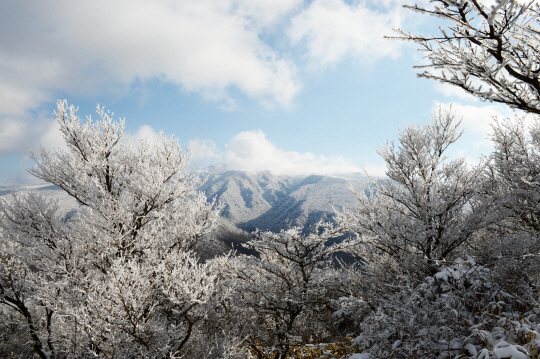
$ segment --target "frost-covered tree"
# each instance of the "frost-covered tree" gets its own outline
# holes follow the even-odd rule
[[[494,122],[492,138],[494,149],[487,161],[485,169],[485,179],[481,194],[491,199],[494,204],[493,209],[499,213],[500,220],[495,224],[485,229],[485,233],[480,241],[476,241],[474,245],[478,257],[483,263],[490,264],[496,274],[515,284],[519,282],[526,283],[537,281],[540,270],[537,259],[540,252],[539,238],[540,230],[540,124],[537,120],[527,126],[523,118],[517,117]]]
[[[357,193],[361,205],[354,211],[342,213],[337,222],[345,228],[359,233],[364,242],[355,252],[366,262],[361,271],[350,270],[350,276],[360,290],[340,303],[342,316],[355,322],[359,335],[354,342],[372,357],[425,358],[471,357],[494,358],[498,357],[529,358],[538,353],[538,263],[538,205],[540,201],[538,159],[539,124],[535,123],[527,130],[522,119],[502,121],[495,123],[493,137],[495,149],[483,166],[469,169],[463,159],[447,160],[444,153],[460,136],[452,113],[440,111],[430,125],[406,126],[399,136],[399,147],[388,143],[378,151],[387,163],[387,179],[375,181],[366,190],[372,193]],[[469,252],[480,260],[467,256],[467,261],[459,260]],[[530,329],[526,337],[521,334]]]
[[[2,202],[0,228],[0,304],[22,317],[35,353],[42,358],[94,356],[112,358],[201,355],[193,350],[209,350],[209,346],[195,345],[199,323],[212,307],[218,290],[218,268],[211,262],[201,264],[190,250],[198,238],[212,228],[217,218],[219,209],[195,191],[201,181],[185,173],[187,159],[174,138],[160,137],[154,145],[144,140],[137,146],[120,142],[124,126],[123,122],[113,122],[111,114],[98,107],[99,121],[93,122],[89,116],[84,122],[76,114],[76,109],[59,100],[56,116],[69,150],[51,152],[41,149],[40,155],[32,155],[38,166],[30,171],[39,178],[58,186],[77,200],[81,207],[76,217],[68,221],[58,215],[58,204],[33,193],[14,194],[11,199]]]
[[[523,118],[498,120],[493,127],[492,139],[494,144],[494,150],[490,156],[487,173],[490,181],[488,182],[490,195],[496,195],[502,207],[507,210],[508,219],[512,219],[514,228],[518,228],[533,232],[540,232],[540,123],[537,119],[528,129]]]
[[[535,1],[499,0],[494,1],[472,0],[431,0],[432,7],[425,7],[404,5],[409,9],[446,20],[451,23],[446,29],[440,28],[440,35],[415,35],[399,30],[401,35],[398,39],[412,41],[420,45],[429,63],[415,68],[431,68],[435,71],[425,71],[418,74],[419,77],[434,79],[444,83],[460,87],[469,93],[482,99],[506,104],[511,107],[538,114],[540,113],[540,21],[540,5]]]
[[[364,192],[356,192],[360,205],[354,210],[341,213],[338,218],[338,223],[346,229],[358,233],[363,239],[365,245],[358,247],[362,257],[371,257],[380,264],[387,263],[390,269],[394,262],[402,270],[411,274],[436,272],[439,262],[452,258],[462,245],[472,238],[476,230],[484,227],[490,221],[489,208],[484,201],[476,201],[476,190],[480,182],[481,169],[477,168],[469,169],[464,159],[448,160],[445,153],[449,146],[456,142],[461,134],[452,112],[440,110],[434,116],[431,124],[415,126],[406,125],[399,135],[399,146],[389,142],[377,151],[386,162],[388,179],[372,181],[371,187],[367,187],[368,195]]]
[[[319,223],[309,235],[301,235],[302,228],[296,227],[276,233],[259,231],[254,233],[254,239],[246,243],[247,247],[256,251],[256,256],[240,256],[227,263],[229,281],[236,284],[232,303],[249,322],[244,329],[248,334],[246,343],[260,358],[271,353],[277,359],[285,359],[292,345],[306,343],[310,335],[320,340],[329,323],[321,323],[321,316],[326,312],[332,299],[337,299],[338,292],[344,287],[346,279],[331,263],[331,254],[348,248],[356,244],[355,239],[349,239],[333,244],[328,240],[340,234],[339,230],[327,223]]]
[[[138,239],[142,229],[160,232],[167,243],[183,250],[190,249],[198,237],[211,226],[217,215],[212,209],[212,204],[208,205],[202,195],[197,195],[192,192],[201,184],[200,179],[184,172],[188,162],[174,137],[168,139],[161,135],[155,146],[144,140],[137,146],[119,144],[124,128],[124,121],[114,122],[111,114],[98,107],[99,121],[93,122],[89,116],[86,122],[80,120],[73,106],[67,107],[66,101],[58,103],[58,110],[55,114],[69,150],[51,152],[41,149],[39,156],[32,155],[38,165],[29,172],[37,177],[60,187],[87,209],[94,225],[111,234],[96,240],[103,241],[103,249],[106,253],[133,255],[139,252],[144,242]]]
[[[491,1],[475,0],[431,0],[429,6],[404,6],[411,10],[443,19],[450,25],[435,36],[415,35],[399,30],[401,35],[398,39],[416,42],[426,54],[428,64],[417,68],[431,68],[417,75],[462,88],[467,92],[482,99],[502,103],[535,115],[540,114],[540,4],[536,1],[500,0]],[[492,210],[497,213],[499,220],[496,226],[487,227],[482,235],[482,239],[474,243],[473,249],[483,263],[497,263],[497,267],[507,267],[506,273],[515,281],[515,274],[519,273],[522,278],[528,277],[532,269],[523,262],[530,264],[538,251],[537,238],[540,225],[538,214],[540,195],[537,178],[538,168],[538,134],[539,124],[534,124],[528,131],[522,119],[495,122],[492,138],[496,148],[486,164],[486,182],[481,192],[493,203]]]

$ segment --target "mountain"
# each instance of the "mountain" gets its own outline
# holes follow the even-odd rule
[[[309,232],[312,226],[322,219],[328,221],[332,221],[336,211],[353,208],[357,204],[357,200],[349,187],[349,183],[353,184],[357,189],[364,185],[365,181],[355,180],[347,180],[343,178],[316,175],[312,175],[304,179],[281,198],[268,210],[259,216],[238,226],[249,232],[256,230],[254,229],[277,231],[293,226],[299,226],[304,228],[304,232]]]
[[[269,172],[250,173],[239,171],[227,171],[227,172],[209,175],[206,181],[198,190],[204,192],[209,199],[216,198],[217,201],[225,206],[221,214],[222,217],[227,219],[236,225],[243,223],[258,217],[272,208],[278,202],[294,187],[298,180],[287,176],[277,176],[273,175]]]
[[[9,203],[11,200],[11,192],[18,192],[28,190],[32,190],[37,191],[44,196],[55,201],[58,206],[58,214],[67,221],[70,218],[79,210],[80,206],[75,199],[60,188],[54,185],[46,184],[41,185],[19,186],[0,186],[0,199],[4,200]]]
[[[204,174],[207,180],[198,190],[204,192],[209,199],[215,199],[224,206],[216,228],[212,233],[203,236],[195,248],[203,259],[227,252],[233,248],[243,253],[247,251],[239,245],[251,239],[249,233],[257,229],[277,232],[290,226],[302,226],[305,233],[310,231],[311,227],[321,219],[332,221],[336,212],[356,206],[358,201],[349,188],[349,182],[359,190],[368,182],[366,177],[356,174],[333,176],[314,175],[302,178],[285,176],[276,176],[269,172],[250,173],[241,171],[230,171],[220,172],[215,171]],[[58,202],[60,214],[68,219],[80,209],[78,203],[58,187],[49,185],[23,186],[0,187],[0,198],[9,201],[9,192],[30,189],[38,191]]]
[[[211,233],[205,235],[199,240],[197,242],[194,249],[203,260],[214,257],[221,254],[226,253],[234,249],[237,253],[246,254],[253,252],[240,245],[251,239],[250,234],[240,229],[227,219],[220,217],[216,227]]]

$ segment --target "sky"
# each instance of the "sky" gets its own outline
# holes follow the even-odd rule
[[[384,176],[384,163],[377,153],[377,147],[396,139],[402,126],[426,123],[440,106],[453,109],[462,122],[464,134],[451,150],[451,155],[464,157],[474,164],[492,149],[489,137],[493,115],[502,118],[517,114],[502,105],[482,102],[458,89],[417,77],[413,66],[426,63],[416,44],[386,40],[383,36],[393,36],[395,28],[431,35],[446,23],[402,9],[403,1],[387,0],[223,0],[141,1],[135,0],[49,1],[5,0],[0,3],[0,185],[31,184],[39,182],[26,171],[35,164],[29,156],[30,151],[61,149],[63,141],[52,113],[59,98],[79,108],[78,115],[83,119],[90,114],[95,120],[97,104],[113,112],[115,119],[125,118],[126,127],[124,137],[137,140],[163,133],[168,136],[174,135],[185,148],[190,147],[191,170],[217,165],[236,170],[255,171],[269,170],[279,175],[331,174],[364,171],[373,176]]]

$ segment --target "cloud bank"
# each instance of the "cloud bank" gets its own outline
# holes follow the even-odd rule
[[[0,19],[0,32],[12,36],[0,36],[0,51],[2,62],[0,73],[0,113],[19,113],[46,99],[51,90],[58,89],[80,94],[92,94],[108,88],[115,91],[120,84],[127,84],[136,79],[156,78],[179,85],[186,92],[196,92],[209,99],[222,100],[228,98],[227,89],[232,86],[257,101],[269,100],[286,107],[298,91],[299,86],[294,63],[285,56],[280,55],[260,39],[259,32],[298,6],[298,1],[281,1],[268,3],[260,1],[156,1],[148,2],[123,0],[103,3],[83,0],[75,2],[58,0],[49,2],[20,1],[3,4]]]
[[[112,2],[53,0],[45,2],[22,0],[0,3],[0,156],[27,155],[30,149],[37,150],[40,143],[49,150],[62,142],[56,122],[48,115],[40,114],[44,104],[56,101],[58,96],[91,97],[110,95],[117,97],[132,95],[134,85],[154,80],[174,85],[185,93],[194,94],[227,111],[237,109],[235,97],[241,95],[266,108],[290,108],[301,90],[305,67],[323,69],[351,59],[363,64],[398,55],[398,43],[381,40],[381,34],[391,34],[391,27],[400,27],[405,20],[398,0],[375,1],[315,0],[308,2],[300,0],[172,0],[138,1],[119,0]],[[191,141],[193,160],[222,159],[228,165],[251,170],[270,169],[280,173],[330,173],[336,170],[359,169],[341,157],[330,158],[310,153],[283,151],[267,140],[262,132],[239,132],[222,152],[209,140]],[[249,154],[244,151],[256,139],[267,149]],[[154,129],[144,125],[133,137],[149,135]]]
[[[491,126],[495,123],[495,119],[500,120],[513,117],[517,115],[524,115],[521,111],[517,112],[501,104],[492,104],[480,106],[468,105],[460,103],[444,103],[436,102],[433,108],[435,112],[439,107],[446,108],[451,108],[456,115],[456,119],[461,119],[461,127],[465,129],[465,131],[474,133],[486,138],[491,134],[492,130]]]
[[[386,56],[397,57],[396,43],[382,40],[381,35],[392,33],[392,28],[401,26],[404,16],[398,1],[348,3],[343,0],[318,0],[308,3],[298,0],[235,0],[135,1],[121,0],[110,2],[53,0],[45,2],[23,0],[1,3],[0,8],[0,111],[0,115],[20,115],[46,101],[54,101],[53,91],[61,91],[80,96],[107,93],[117,93],[137,80],[159,79],[179,86],[183,91],[198,93],[206,99],[219,102],[229,109],[234,101],[229,91],[232,87],[265,106],[289,106],[302,87],[296,68],[303,61],[292,57],[297,47],[309,58],[309,62],[324,66],[337,63],[350,56],[365,62],[372,62]],[[265,40],[269,34],[274,40]],[[376,2],[377,10],[371,9]]]
[[[239,132],[225,146],[224,151],[220,151],[212,140],[197,140],[190,143],[192,158],[198,161],[206,159],[212,159],[214,164],[218,164],[228,169],[251,172],[270,171],[278,175],[298,176],[315,174],[326,175],[355,172],[362,172],[362,169],[351,161],[340,156],[328,157],[308,152],[285,151],[277,147],[274,143],[267,139],[265,133],[260,130]]]
[[[402,19],[399,1],[389,0],[378,2],[373,0],[349,3],[343,0],[315,0],[309,3],[298,0],[235,0],[135,1],[121,0],[110,2],[53,0],[45,2],[23,0],[0,3],[0,138],[4,140],[0,148],[0,154],[28,151],[31,142],[49,141],[40,134],[54,132],[55,124],[49,119],[35,114],[43,103],[56,101],[56,93],[67,93],[73,96],[128,95],[133,84],[155,79],[175,85],[186,93],[195,93],[228,112],[237,108],[233,93],[239,92],[266,108],[290,107],[302,86],[299,67],[315,65],[325,67],[352,57],[366,63],[387,56],[396,56],[396,43],[381,40],[381,34],[391,33],[391,27],[400,26]]]

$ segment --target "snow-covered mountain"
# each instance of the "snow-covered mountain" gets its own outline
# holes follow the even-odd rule
[[[306,232],[321,219],[332,221],[334,214],[338,211],[351,208],[357,204],[357,200],[349,187],[349,182],[344,178],[312,175],[304,179],[291,188],[287,194],[274,203],[271,208],[259,216],[251,220],[240,224],[239,227],[249,232],[256,229],[278,231],[288,228],[290,226],[298,226],[303,227]],[[357,181],[350,181],[355,187],[359,188],[365,181]]]
[[[251,173],[239,171],[228,171],[221,173],[208,175],[206,183],[198,189],[205,192],[209,199],[214,198],[225,205],[221,216],[245,231],[250,232],[256,229],[277,231],[293,226],[301,226],[307,230],[321,219],[332,220],[334,213],[355,206],[357,202],[349,187],[350,182],[358,189],[366,183],[366,177],[357,176],[326,176],[314,175],[306,177],[296,178],[285,176],[275,176],[269,172]]]
[[[277,231],[293,226],[302,226],[305,233],[310,231],[313,225],[322,219],[332,221],[336,211],[352,208],[357,205],[357,200],[350,188],[350,183],[359,191],[369,182],[367,178],[358,174],[353,174],[338,176],[324,176],[316,175],[300,178],[294,178],[286,176],[276,176],[268,172],[252,173],[237,171],[209,174],[206,183],[198,189],[204,191],[208,198],[214,198],[224,206],[218,227],[200,242],[199,251],[207,256],[221,253],[233,247],[240,251],[244,250],[239,244],[250,239],[249,233],[257,229]]]
[[[269,210],[284,197],[300,180],[285,176],[275,176],[268,172],[261,172],[252,174],[240,171],[228,171],[222,173],[214,174],[210,174],[205,183],[197,190],[205,192],[209,199],[214,198],[225,205],[221,215],[236,225],[252,220],[260,216]]]
[[[302,226],[306,232],[321,219],[331,221],[336,211],[354,207],[358,202],[348,186],[351,182],[358,190],[368,182],[366,177],[355,174],[340,176],[325,176],[315,175],[297,178],[286,176],[276,176],[269,172],[250,173],[239,171],[227,171],[219,173],[206,173],[206,181],[198,190],[204,192],[209,199],[214,198],[224,206],[217,228],[201,240],[197,249],[204,258],[228,251],[233,247],[242,250],[238,245],[250,239],[249,233],[256,229],[276,231],[293,226]],[[40,186],[20,186],[0,187],[0,198],[9,200],[9,192],[27,189],[36,190],[58,201],[60,213],[70,218],[80,207],[75,200],[57,187],[49,185]]]
[[[11,193],[20,191],[31,190],[37,191],[46,197],[55,200],[58,206],[58,214],[66,219],[68,219],[78,211],[80,207],[76,200],[60,188],[56,186],[48,184],[44,184],[42,185],[16,186],[0,186],[0,199],[4,200],[9,203],[11,199]]]

